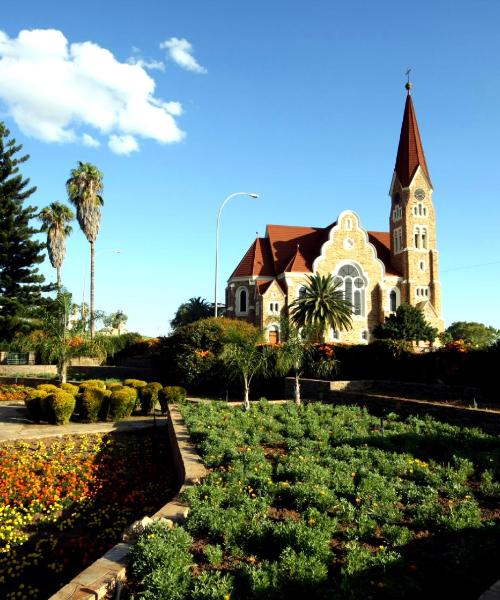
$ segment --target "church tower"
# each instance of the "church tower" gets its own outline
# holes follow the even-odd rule
[[[438,255],[436,239],[435,212],[432,199],[433,189],[422,145],[411,94],[412,85],[408,79],[406,86],[407,94],[394,172],[389,194],[391,198],[390,225],[391,265],[403,275],[400,285],[401,302],[406,302],[422,309],[427,320],[441,331],[444,329],[441,312],[441,293],[438,266]]]

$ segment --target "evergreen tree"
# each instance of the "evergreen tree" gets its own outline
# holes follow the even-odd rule
[[[39,231],[30,226],[30,220],[36,217],[36,208],[30,205],[24,206],[24,202],[35,192],[36,187],[29,187],[29,179],[24,179],[18,166],[28,160],[29,156],[16,156],[22,148],[14,139],[9,139],[10,133],[4,124],[0,121],[0,340],[9,341],[18,333],[23,333],[31,330],[31,319],[37,315],[37,311],[44,302],[42,292],[51,290],[52,286],[43,286],[44,278],[38,271],[37,265],[43,262],[44,258],[43,254],[44,244],[31,238]]]
[[[416,342],[423,341],[434,342],[438,334],[438,330],[430,325],[426,320],[421,310],[416,307],[406,303],[402,303],[397,309],[395,313],[385,318],[385,321],[374,328],[373,332],[376,337],[380,339],[387,339],[405,342]]]

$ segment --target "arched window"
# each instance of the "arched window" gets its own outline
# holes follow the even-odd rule
[[[351,303],[353,307],[353,315],[364,316],[365,312],[365,292],[366,284],[359,271],[354,265],[345,265],[340,268],[335,278],[335,282],[339,284],[339,289],[343,291],[344,299]]]
[[[390,310],[391,312],[395,312],[397,308],[397,295],[395,290],[392,290],[390,293]]]
[[[247,311],[247,292],[246,288],[241,288],[238,293],[238,311],[241,313],[246,313]]]
[[[272,326],[268,328],[268,342],[271,344],[278,344],[280,340],[280,335],[279,326],[277,325],[272,325]]]

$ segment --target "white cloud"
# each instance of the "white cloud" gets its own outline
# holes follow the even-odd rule
[[[184,38],[181,39],[173,37],[161,43],[160,48],[167,50],[169,56],[176,64],[185,69],[193,72],[203,74],[207,73],[207,69],[200,65],[192,55],[192,44]]]
[[[108,146],[114,153],[123,155],[127,155],[131,153],[139,150],[139,146],[136,139],[132,135],[127,135],[119,136],[114,134],[109,137]]]
[[[100,146],[100,142],[96,139],[90,135],[86,133],[82,135],[82,141],[85,146],[90,147],[98,147]]]
[[[179,142],[184,136],[173,117],[182,114],[182,106],[176,102],[166,102],[154,96],[155,82],[147,72],[144,64],[129,64],[119,62],[110,51],[91,42],[69,44],[63,33],[57,30],[22,30],[16,38],[10,38],[0,30],[0,100],[6,105],[8,113],[24,133],[46,142],[71,142],[80,139],[85,145],[99,143],[92,135],[78,133],[78,127],[89,126],[102,135],[110,136],[109,148],[122,154],[136,151],[139,146],[134,136],[152,139],[161,143]]]
[[[153,60],[147,61],[141,58],[137,57],[131,57],[127,60],[127,64],[136,65],[144,69],[151,70],[158,70],[163,72],[165,69],[165,64],[161,61]]]

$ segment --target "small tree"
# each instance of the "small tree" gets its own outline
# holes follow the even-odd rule
[[[72,308],[71,295],[68,291],[61,290],[58,294],[53,308],[44,315],[41,324],[41,329],[34,332],[24,340],[25,348],[34,349],[39,352],[43,361],[49,363],[56,362],[59,380],[64,384],[67,379],[67,371],[71,358],[85,356],[97,356],[101,358],[105,358],[105,351],[98,341],[75,335],[68,329],[69,317]]]
[[[432,343],[436,338],[438,334],[438,330],[430,325],[425,319],[424,315],[420,309],[407,303],[402,303],[397,309],[395,313],[387,317],[384,322],[376,326],[373,331],[374,335],[380,339],[385,339],[394,340],[400,343],[406,344],[413,342],[426,341]]]
[[[245,332],[235,328],[227,331],[226,340],[221,356],[223,362],[232,377],[237,377],[241,378],[244,388],[244,410],[248,411],[250,407],[249,395],[251,382],[254,375],[261,373],[266,371],[269,354],[269,348],[258,344],[263,340],[263,332],[257,329]]]
[[[204,299],[199,297],[189,299],[189,301],[182,304],[178,308],[174,317],[170,323],[173,329],[176,329],[181,326],[212,316],[213,312],[213,306]]]
[[[443,337],[443,341],[454,341],[463,340],[466,347],[473,348],[484,348],[495,344],[500,338],[500,331],[492,327],[476,322],[465,322],[459,321],[451,324],[444,333],[447,334],[448,339]]]
[[[292,371],[295,380],[294,391],[294,399],[297,406],[301,406],[301,401],[300,378],[303,374],[304,370],[314,370],[318,376],[326,376],[336,370],[337,362],[333,357],[325,356],[324,352],[318,352],[318,345],[309,342],[303,339],[300,330],[291,322],[284,317],[281,321],[281,331],[282,341],[276,348],[276,371],[280,374],[285,375]]]

